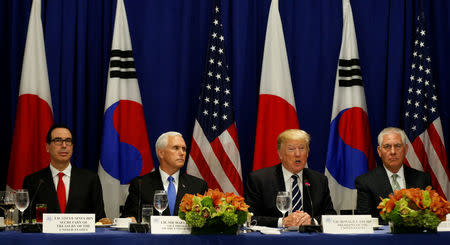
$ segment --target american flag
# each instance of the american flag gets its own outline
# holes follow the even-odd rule
[[[408,152],[406,158],[408,164],[416,169],[423,170],[431,175],[434,187],[441,195],[445,195],[448,199],[450,196],[450,186],[449,178],[450,174],[444,142],[442,127],[438,109],[438,99],[435,85],[432,74],[432,60],[430,54],[430,49],[427,43],[429,33],[426,27],[424,14],[422,11],[416,19],[416,26],[412,57],[411,71],[405,104],[404,121],[404,128],[410,142]]]
[[[193,136],[187,169],[189,174],[202,178],[208,183],[209,188],[213,189],[217,188],[222,191],[233,192],[240,195],[243,194],[242,174],[237,132],[234,116],[232,97],[231,80],[226,62],[223,28],[221,22],[219,1],[215,1],[210,32],[208,50],[206,63],[206,69],[199,99],[199,108],[194,128]]]

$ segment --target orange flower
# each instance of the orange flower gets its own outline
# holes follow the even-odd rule
[[[192,207],[193,203],[192,199],[194,195],[190,194],[185,194],[181,201],[180,206],[180,208],[182,212],[186,212],[192,210]]]
[[[424,203],[424,191],[418,188],[414,188],[398,190],[394,191],[394,193],[389,195],[389,199],[385,202],[381,201],[377,208],[381,209],[380,214],[390,213],[396,206],[396,202],[405,196],[409,203],[408,207],[415,210],[420,209],[424,210],[428,208],[431,212],[435,213],[438,218],[444,221],[446,216],[446,214],[450,213],[450,203],[442,197],[430,186],[429,186],[424,190],[428,192],[431,200],[429,207],[427,207],[429,201],[427,196]]]
[[[446,219],[446,214],[449,213],[450,213],[450,202],[446,201],[443,197],[439,196],[439,195],[436,191],[432,190],[434,191],[430,191],[431,204],[430,205],[430,210],[434,213],[443,221],[447,220]]]
[[[395,202],[397,201],[394,197],[393,198],[391,194],[390,196],[389,194],[390,198],[388,202],[387,201],[385,205],[386,209],[386,212],[389,213],[395,208]]]
[[[217,189],[211,190],[213,189],[208,189],[204,196],[206,196],[210,197],[213,201],[213,203],[214,207],[218,207],[222,202],[222,197],[224,197],[224,194]]]

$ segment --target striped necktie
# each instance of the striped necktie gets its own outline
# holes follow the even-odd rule
[[[392,184],[393,190],[400,190],[401,188],[397,180],[398,176],[399,177],[397,174],[393,174],[392,177]]]
[[[299,188],[298,181],[299,176],[297,175],[292,175],[291,178],[293,178],[292,189],[292,212],[303,209],[302,208],[302,202],[301,193]]]

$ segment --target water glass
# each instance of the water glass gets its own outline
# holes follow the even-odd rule
[[[292,200],[291,193],[287,191],[281,191],[277,193],[276,201],[276,205],[278,209],[283,215],[284,218],[286,212],[290,210],[292,206]]]
[[[142,207],[142,223],[145,223],[150,224],[151,217],[153,214],[153,209],[152,205],[148,204],[143,204]]]
[[[168,198],[167,193],[163,190],[156,190],[154,194],[154,206],[157,211],[158,209],[159,215],[162,215],[163,211],[167,208],[168,204]]]
[[[21,224],[23,223],[23,214],[24,210],[28,207],[29,203],[29,195],[28,190],[24,189],[20,189],[16,191],[15,195],[14,202],[17,208],[20,211],[22,218],[20,225]]]

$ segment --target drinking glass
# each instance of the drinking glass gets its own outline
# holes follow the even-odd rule
[[[20,225],[22,225],[23,221],[23,214],[24,210],[28,207],[29,203],[29,195],[28,190],[24,189],[18,189],[15,194],[14,202],[16,206],[19,210],[21,215],[21,220]]]
[[[156,210],[158,210],[160,216],[161,216],[163,211],[167,208],[168,204],[168,198],[167,193],[163,190],[156,190],[154,194],[154,206]]]
[[[44,204],[36,204],[36,222],[38,223],[42,223],[43,221],[43,214],[47,212],[47,204],[43,203]]]
[[[292,198],[290,192],[286,191],[281,191],[277,193],[276,201],[276,205],[278,209],[283,215],[284,218],[286,212],[290,210],[292,205]]]
[[[145,223],[150,224],[150,220],[152,215],[153,215],[153,209],[152,205],[148,204],[143,204],[142,207],[142,223]]]
[[[5,218],[4,220],[7,230],[10,224],[11,226],[13,223],[12,219],[13,219],[12,215],[9,215],[12,213],[8,211],[15,208],[14,199],[14,192],[10,191],[0,191],[0,208],[3,210]]]

